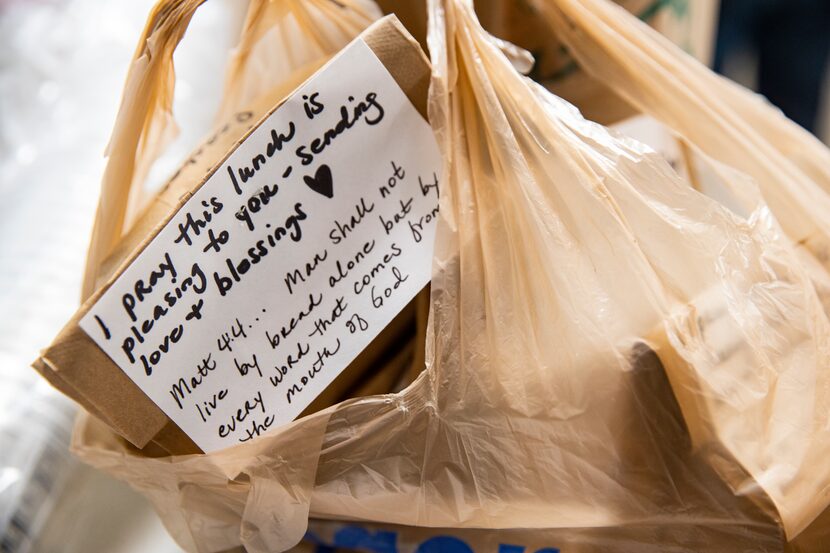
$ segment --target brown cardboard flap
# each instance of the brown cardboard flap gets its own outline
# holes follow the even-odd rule
[[[408,32],[395,15],[390,15],[383,18],[369,28],[361,36],[386,68],[424,119],[428,119],[427,108],[427,102],[430,80],[430,70],[429,61],[418,43]]]
[[[137,447],[144,447],[167,422],[168,418],[143,392],[94,342],[77,324],[87,309],[83,306],[33,366],[54,385],[59,382],[64,384],[56,387],[77,401]],[[93,300],[99,296],[95,293]]]
[[[177,454],[199,452],[197,447],[86,334],[77,323],[104,292],[182,206],[189,194],[173,194],[179,201],[170,207],[171,193],[166,193],[164,198],[152,204],[138,224],[149,230],[143,238],[131,232],[115,250],[122,258],[109,259],[105,265],[118,268],[106,283],[89,298],[35,363],[34,367],[62,392],[71,397],[137,447],[142,448],[152,441],[158,446]],[[419,45],[407,32],[395,16],[387,16],[370,26],[361,36],[387,69],[422,116],[426,117],[426,106],[430,75],[429,63]],[[187,191],[191,193],[200,187],[218,166],[259,123],[253,127],[245,126],[245,135],[218,159],[204,160],[212,170],[196,175],[193,170],[188,175],[201,180]],[[280,106],[269,104],[268,113],[258,114],[255,120],[260,122]],[[368,360],[361,354],[355,362],[366,364]],[[382,332],[375,340],[384,340]]]

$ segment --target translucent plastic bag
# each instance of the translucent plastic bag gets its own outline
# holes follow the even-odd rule
[[[429,116],[445,160],[435,257],[425,371],[401,393],[350,400],[300,419],[261,439],[213,454],[150,459],[139,456],[100,423],[88,419],[79,425],[73,447],[85,460],[129,482],[152,500],[176,539],[192,551],[222,551],[242,544],[250,552],[280,551],[297,543],[311,518],[434,528],[438,535],[450,532],[490,543],[521,544],[575,551],[784,551],[785,538],[768,490],[804,486],[806,469],[823,467],[828,441],[825,405],[830,326],[808,275],[765,204],[758,200],[744,218],[695,190],[652,150],[583,119],[570,105],[518,74],[494,39],[481,30],[469,1],[431,0],[429,43],[433,69]],[[717,404],[732,433],[691,446],[704,415],[677,401],[700,397],[705,405]],[[719,474],[742,471],[729,438],[765,462],[762,482],[751,468],[736,491]],[[810,484],[814,504],[800,512],[793,534],[826,506],[821,485]],[[695,312],[705,310],[718,332],[702,328]],[[368,537],[350,545],[372,551]]]
[[[826,216],[830,206],[830,152],[819,140],[790,120],[760,97],[709,70],[652,30],[609,3],[596,0],[581,2],[570,0],[533,0],[534,4],[551,26],[553,32],[560,36],[582,67],[641,112],[651,115],[665,124],[695,148],[715,160],[752,178],[760,189],[766,202],[793,242],[805,245],[823,263],[827,263],[830,225]],[[725,184],[734,186],[736,195],[744,195],[732,174],[723,174]]]
[[[756,186],[778,222],[797,249],[804,266],[821,296],[827,312],[830,227],[826,216],[830,207],[830,150],[758,96],[716,75],[634,19],[620,16],[621,10],[601,1],[540,0],[535,3],[584,68],[642,112],[661,120],[691,146],[718,175],[720,183],[745,207],[753,201]],[[689,420],[690,426],[708,426],[695,436],[704,443],[715,434],[773,499],[790,535],[796,535],[810,523],[830,497],[825,490],[830,480],[826,423],[830,420],[827,390],[830,378],[827,365],[818,365],[815,372],[804,370],[788,375],[799,383],[792,388],[780,374],[755,391],[756,401],[719,403],[716,390],[730,385],[734,375],[727,368],[737,355],[722,348],[717,371],[706,377],[713,390],[683,405],[688,418],[706,418],[711,420]],[[751,444],[750,435],[763,435],[765,444]],[[701,312],[697,324],[718,316]],[[772,421],[788,421],[777,427]],[[787,389],[787,400],[780,394]]]

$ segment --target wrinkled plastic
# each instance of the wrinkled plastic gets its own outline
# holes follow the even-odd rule
[[[746,209],[759,192],[794,246],[827,307],[830,227],[826,215],[830,209],[830,152],[823,144],[759,97],[718,76],[667,42],[663,37],[631,18],[621,18],[619,9],[600,1],[537,0],[537,5],[583,67],[642,112],[661,120],[709,162],[720,182]],[[721,353],[717,371],[705,377],[711,390],[705,390],[684,409],[689,418],[707,418],[689,423],[710,426],[697,437],[701,443],[718,438],[773,499],[790,537],[799,534],[830,501],[830,445],[826,431],[830,422],[830,375],[826,363],[792,370],[800,363],[798,351],[776,342],[783,331],[794,338],[801,330],[781,321],[765,343],[793,360],[770,373],[765,368],[764,352],[756,362],[755,390],[748,382],[740,385],[746,392],[733,391],[734,363]],[[826,337],[820,335],[815,347],[826,349]],[[738,478],[735,488],[753,485]],[[733,340],[721,335],[725,343]]]
[[[769,207],[757,196],[747,198],[745,217],[697,191],[651,149],[583,119],[575,108],[517,73],[500,48],[479,26],[469,1],[431,0],[429,40],[433,69],[429,116],[444,157],[425,371],[401,393],[351,400],[302,418],[258,440],[210,455],[141,459],[101,423],[86,418],[77,428],[73,448],[86,461],[130,482],[152,500],[174,537],[190,551],[221,551],[242,545],[250,552],[281,551],[295,544],[305,533],[309,518],[366,522],[370,531],[389,526],[446,528],[488,544],[499,535],[516,543],[574,551],[784,551],[785,543],[775,492],[799,490],[797,516],[781,512],[792,536],[826,506],[827,432],[828,319],[810,278]],[[605,4],[584,1],[585,9],[600,12]]]
[[[233,54],[226,75],[225,91],[222,108],[217,115],[217,122],[225,122],[235,111],[249,106],[282,82],[286,76],[300,68],[327,58],[341,49],[372,21],[380,17],[380,11],[371,0],[351,0],[345,3],[326,1],[284,0],[280,1],[256,1],[249,7],[240,42]]]
[[[562,39],[583,68],[642,112],[657,118],[704,154],[752,178],[778,221],[794,242],[804,244],[823,263],[829,263],[830,221],[826,216],[830,208],[830,151],[819,140],[790,120],[761,97],[718,75],[682,52],[662,36],[609,3],[596,0],[531,0],[551,25],[551,30]],[[723,175],[727,185],[735,187],[733,175]]]

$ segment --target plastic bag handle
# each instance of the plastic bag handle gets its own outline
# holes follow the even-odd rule
[[[152,162],[176,132],[171,112],[175,82],[173,52],[182,38],[195,11],[206,0],[161,0],[153,8],[138,43],[128,74],[114,129],[105,153],[108,157],[102,180],[101,190],[86,263],[82,291],[82,301],[93,293],[98,267],[111,252],[121,237],[129,207],[134,204],[139,188],[133,184],[144,176]]]
[[[277,2],[258,0],[251,3],[243,25],[240,39],[229,62],[225,79],[223,95],[224,101],[217,116],[217,124],[223,123],[234,111],[254,98],[245,98],[243,90],[244,74],[255,46],[272,27],[272,22],[279,19],[282,14],[289,11],[306,34],[306,38],[324,51],[335,52],[344,46],[331,38],[331,28],[327,31],[318,27],[309,12],[311,8],[328,20],[333,27],[350,36],[356,20],[369,21],[380,16],[361,6],[359,2],[343,2],[339,0],[282,0]],[[291,49],[286,43],[283,48]]]
[[[173,54],[196,10],[206,0],[160,0],[153,9],[138,44],[128,75],[114,130],[107,149],[108,159],[103,178],[100,198],[87,259],[82,295],[84,301],[94,292],[99,266],[113,250],[130,218],[132,206],[136,206],[144,178],[152,163],[175,135],[176,129],[172,114],[173,93],[175,85]],[[226,73],[222,103],[216,119],[220,124],[237,109],[255,98],[247,97],[245,73],[251,62],[250,55],[255,46],[271,27],[274,20],[279,20],[289,11],[308,38],[324,52],[335,52],[343,46],[329,35],[334,30],[349,38],[381,14],[374,3],[358,0],[251,0],[239,40]],[[312,12],[329,23],[325,30],[318,27]]]

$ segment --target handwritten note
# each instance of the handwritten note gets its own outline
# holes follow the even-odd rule
[[[440,157],[431,129],[366,43],[357,39],[267,118],[202,185],[81,320],[80,326],[143,391],[206,452],[248,441],[294,419],[400,311],[429,280],[439,189]]]

